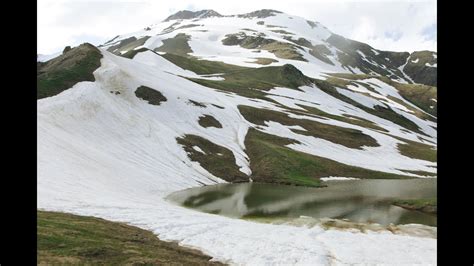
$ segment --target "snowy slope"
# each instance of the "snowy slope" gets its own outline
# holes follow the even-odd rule
[[[236,264],[298,264],[302,265],[379,264],[436,264],[436,239],[393,234],[389,231],[364,233],[349,231],[325,230],[318,226],[309,228],[286,225],[261,224],[203,213],[183,208],[167,202],[164,198],[172,192],[192,187],[225,182],[191,159],[175,139],[186,134],[195,134],[230,150],[240,171],[250,178],[252,174],[244,141],[249,128],[256,128],[270,134],[296,140],[301,144],[287,145],[292,149],[334,160],[346,164],[383,172],[423,177],[400,169],[436,173],[436,163],[403,156],[398,149],[398,144],[405,142],[395,137],[436,146],[436,122],[418,117],[413,110],[425,113],[402,97],[394,87],[374,78],[358,80],[369,87],[357,86],[336,89],[342,94],[369,108],[379,105],[387,106],[419,127],[423,134],[409,130],[389,120],[380,117],[330,95],[314,85],[302,86],[297,90],[279,86],[266,92],[274,102],[251,98],[206,87],[185,78],[223,80],[220,76],[204,76],[183,69],[151,51],[141,52],[131,59],[125,58],[107,51],[113,43],[134,36],[138,39],[144,36],[151,36],[142,46],[152,49],[162,46],[162,41],[181,33],[190,35],[191,55],[209,60],[251,67],[262,67],[249,62],[256,56],[251,50],[237,46],[224,46],[221,41],[226,34],[237,32],[243,28],[254,28],[282,42],[287,42],[265,25],[285,25],[284,30],[306,38],[314,44],[322,44],[331,33],[321,25],[314,28],[304,19],[282,13],[265,18],[212,17],[180,21],[180,26],[193,23],[203,26],[185,28],[163,33],[175,20],[152,25],[150,29],[120,36],[110,44],[99,48],[102,54],[101,65],[94,73],[95,82],[80,82],[57,95],[38,100],[38,208],[100,217],[114,221],[126,222],[152,231],[162,239],[178,241],[183,245],[197,248],[221,261]],[[350,148],[327,140],[295,133],[290,126],[267,120],[264,126],[257,126],[247,121],[239,111],[238,105],[246,105],[287,113],[292,118],[313,120],[324,124],[359,130],[377,141],[378,147]],[[350,72],[334,59],[335,65],[328,64],[307,53],[303,53],[308,62],[280,58],[263,49],[258,55],[278,60],[274,65],[293,64],[307,76],[325,78],[324,72],[345,73]],[[349,114],[372,122],[386,132],[333,119],[289,112],[286,107],[301,109],[300,105],[315,107],[331,115]],[[138,86],[147,86],[160,92],[168,99],[157,107],[135,96],[135,91]],[[199,117],[207,114],[217,118],[223,128],[199,126]],[[204,104],[205,108],[190,104],[190,100]],[[262,20],[266,21],[263,26],[255,23]],[[207,32],[195,31],[201,27]]]
[[[190,37],[189,44],[192,50],[190,54],[199,58],[218,61],[250,67],[259,67],[260,65],[254,63],[256,58],[261,57],[277,60],[270,65],[293,64],[307,76],[318,78],[324,78],[323,73],[344,73],[389,75],[400,82],[413,82],[410,76],[418,74],[411,71],[405,73],[403,63],[407,62],[411,54],[376,50],[368,45],[350,40],[333,33],[320,23],[307,20],[303,18],[276,11],[269,12],[266,16],[256,16],[251,13],[242,15],[220,16],[201,16],[197,11],[195,17],[180,19],[179,12],[162,22],[154,24],[142,30],[136,32],[120,35],[111,42],[104,44],[105,49],[131,37],[137,38],[150,37],[144,44],[133,49],[144,47],[152,50],[161,46],[163,40],[172,38],[178,34],[185,34]],[[294,46],[307,62],[282,58],[267,50],[255,49],[248,49],[233,45],[223,45],[222,41],[229,34],[238,34],[243,33],[252,36],[258,36]],[[328,60],[323,60],[311,54],[311,48],[303,43],[318,47],[317,51],[321,51]],[[414,52],[411,57],[416,56],[421,52]],[[215,12],[210,9],[205,12]],[[127,50],[121,50],[122,53]]]

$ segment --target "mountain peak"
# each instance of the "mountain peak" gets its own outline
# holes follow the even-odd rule
[[[206,10],[195,11],[183,10],[179,11],[165,19],[165,23],[167,21],[181,19],[192,19],[197,18],[218,17],[222,17],[222,15],[215,11],[210,9],[204,9]]]
[[[237,15],[239,16],[237,17],[254,18],[264,18],[277,15],[275,14],[278,13],[283,13],[283,12],[275,10],[269,9],[260,9],[262,10],[257,10],[249,13]]]

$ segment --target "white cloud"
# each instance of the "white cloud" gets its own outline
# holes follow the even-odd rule
[[[165,1],[147,0],[38,0],[38,53],[47,54],[61,50],[67,45],[77,45],[86,41],[96,44],[101,44],[117,35],[135,31],[154,23],[161,21],[173,13],[185,9],[191,10],[212,9],[224,15],[244,13],[264,8],[274,9],[320,22],[333,32],[358,41],[364,42],[378,49],[399,51],[430,50],[436,50],[436,1],[421,1],[389,0],[385,1],[349,0],[306,0],[286,1],[263,0],[259,1],[249,0],[241,0],[233,3],[214,0],[202,0],[198,1],[182,0]]]

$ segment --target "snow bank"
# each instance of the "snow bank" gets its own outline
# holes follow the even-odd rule
[[[203,213],[177,206],[163,199],[172,192],[192,187],[225,182],[208,172],[197,163],[190,161],[185,151],[177,143],[175,139],[184,134],[197,134],[232,151],[242,172],[250,174],[249,166],[244,144],[245,135],[250,125],[238,112],[237,105],[242,104],[278,109],[274,104],[257,100],[253,101],[237,95],[226,94],[204,87],[180,77],[175,74],[195,75],[172,66],[146,53],[138,54],[135,60],[118,57],[102,50],[104,56],[101,67],[94,72],[96,82],[82,82],[56,96],[38,100],[38,209],[67,212],[82,215],[90,215],[114,221],[124,222],[152,231],[163,240],[176,241],[185,246],[197,248],[223,262],[242,265],[274,265],[389,264],[436,264],[436,239],[396,235],[388,232],[366,233],[357,233],[334,230],[325,230],[318,226],[310,228],[285,225],[262,224]],[[168,99],[157,107],[134,96],[134,90],[142,85],[158,90]],[[223,128],[203,128],[198,123],[198,118],[205,114],[213,115],[222,124]],[[329,107],[324,107],[334,112],[355,111],[351,107],[332,98],[328,98]],[[332,145],[314,139],[302,139],[308,146],[294,148],[312,151]],[[394,142],[387,135],[385,141],[380,141],[385,153],[396,154],[393,150]],[[361,160],[369,162],[379,154],[366,150],[359,153],[368,155]],[[290,130],[269,124],[267,130],[277,129],[279,134]],[[189,99],[206,104],[205,109],[187,103]],[[419,166],[424,164],[408,158],[406,164]],[[316,89],[307,87],[314,92],[312,98],[322,93]],[[110,90],[121,91],[119,95],[111,94]],[[213,106],[209,103],[225,107],[221,109]],[[342,123],[330,119],[329,123]]]

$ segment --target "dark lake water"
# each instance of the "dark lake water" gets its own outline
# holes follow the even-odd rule
[[[333,181],[325,182],[329,187],[319,188],[311,188],[257,183],[223,184],[193,188],[173,193],[166,198],[183,206],[205,212],[237,218],[281,218],[306,216],[316,218],[324,218],[347,219],[354,222],[375,222],[383,225],[394,224],[406,224],[415,223],[436,226],[437,220],[435,215],[404,209],[390,204],[392,199],[412,199],[437,198],[437,184],[436,179],[428,179],[390,180],[365,180]]]

